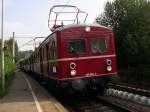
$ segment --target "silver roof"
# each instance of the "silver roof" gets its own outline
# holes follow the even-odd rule
[[[62,27],[57,28],[55,31],[61,31],[66,29],[80,27],[84,27],[88,26],[95,27],[104,28],[105,29],[112,30],[112,29],[98,24],[94,23],[95,24],[74,24],[66,25]]]

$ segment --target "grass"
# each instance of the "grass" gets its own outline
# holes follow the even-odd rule
[[[8,87],[11,85],[13,78],[14,80],[15,73],[13,71],[7,75],[5,75],[5,89],[7,90],[3,91],[2,90],[2,86],[0,89],[0,98],[4,96],[7,92]]]
[[[14,78],[15,73],[14,72],[15,68],[15,64],[13,64],[12,59],[9,57],[5,57],[5,71],[4,69],[5,73],[5,91],[2,91],[2,85],[0,85],[0,98],[4,96],[6,94],[7,90],[11,83]]]
[[[0,88],[1,92],[0,90],[0,98],[2,98],[5,94],[6,93],[2,91],[2,88]]]

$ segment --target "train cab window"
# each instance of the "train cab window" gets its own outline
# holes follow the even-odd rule
[[[68,48],[68,53],[71,54],[79,54],[87,52],[86,51],[86,43],[84,39],[75,39],[73,40],[69,40],[67,44]]]
[[[91,49],[93,53],[99,53],[108,52],[109,50],[109,43],[108,38],[92,38],[90,41]]]

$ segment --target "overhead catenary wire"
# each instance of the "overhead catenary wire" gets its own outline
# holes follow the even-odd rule
[[[68,0],[65,5],[68,5],[71,0]],[[64,7],[63,7],[60,12],[60,13],[64,11],[63,10],[66,8]]]
[[[17,38],[32,38],[32,39],[36,36],[32,37],[34,36],[28,37],[23,37],[19,36],[21,37],[14,37]]]
[[[29,43],[33,41],[35,41],[35,39],[33,39],[20,46],[18,47],[20,48],[24,47],[26,45],[32,45],[27,43]],[[67,5],[69,4],[71,0],[66,0],[68,1],[64,4]],[[17,38],[34,38],[32,37],[14,37]],[[59,0],[55,0],[53,3],[54,6],[58,1]],[[60,12],[61,13],[65,8],[66,7],[63,7]],[[43,38],[43,37],[42,36],[42,38]]]
[[[31,40],[27,42],[20,46],[18,47],[21,48],[25,46],[25,45],[29,45],[29,44],[29,43],[33,42],[33,40]],[[34,44],[30,44],[30,45],[32,45]]]
[[[54,6],[58,0],[55,0],[53,4]]]
[[[24,47],[26,45],[34,45],[35,44],[35,40],[39,38],[46,38],[44,37],[33,37],[35,38],[31,37],[34,39],[27,41],[29,42],[27,42],[20,46],[18,47],[20,48]],[[34,42],[31,44],[29,43]],[[20,38],[21,38],[21,37],[20,36]],[[22,38],[23,38],[23,37],[22,36]]]

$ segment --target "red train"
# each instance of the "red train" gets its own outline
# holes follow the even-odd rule
[[[50,34],[32,54],[30,57],[20,61],[20,66],[22,70],[33,72],[39,77],[44,80],[48,82],[51,87],[60,88],[68,88],[74,90],[101,90],[101,87],[105,87],[108,81],[113,77],[117,75],[116,58],[114,40],[114,35],[112,30],[106,27],[95,24],[71,24],[73,25],[60,26],[54,30],[52,34]]]

